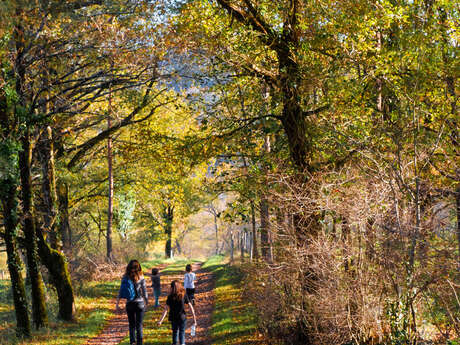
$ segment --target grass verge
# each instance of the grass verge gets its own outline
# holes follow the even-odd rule
[[[238,268],[227,263],[225,257],[221,256],[214,256],[209,259],[202,267],[213,273],[215,281],[215,303],[213,315],[213,323],[211,331],[212,343],[222,345],[261,345],[265,343],[261,335],[257,330],[257,322],[254,311],[254,307],[242,299],[242,285],[241,287],[242,274]]]

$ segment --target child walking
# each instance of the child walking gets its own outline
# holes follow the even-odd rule
[[[189,263],[186,266],[186,272],[184,276],[184,287],[186,291],[187,296],[193,305],[195,305],[195,286],[196,274],[192,272],[192,267]]]
[[[119,311],[119,302],[121,298],[127,299],[126,308],[129,324],[129,328],[130,344],[143,345],[143,319],[148,300],[147,290],[140,263],[136,260],[131,260],[128,264],[121,283],[116,303],[116,310]]]
[[[168,320],[171,322],[172,330],[172,345],[185,345],[185,336],[186,320],[185,303],[189,306],[193,316],[194,322],[194,326],[196,326],[196,318],[194,309],[189,300],[181,283],[176,280],[172,280],[170,287],[170,292],[167,299],[163,314],[157,325],[161,325],[169,309],[169,316]]]
[[[160,280],[159,271],[157,268],[153,268],[152,271],[152,286],[154,293],[155,302],[154,306],[155,308],[159,307],[159,298],[161,294],[161,284]]]

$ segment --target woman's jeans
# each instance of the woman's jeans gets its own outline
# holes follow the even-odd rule
[[[181,345],[185,344],[185,336],[186,320],[180,321],[172,321],[172,339],[173,345]]]
[[[159,298],[161,294],[161,289],[154,289],[154,293],[155,301],[154,307],[158,307],[159,305]]]
[[[143,321],[145,310],[144,303],[134,302],[128,302],[126,305],[126,309],[128,317],[129,324],[129,328],[130,344],[136,343],[138,345],[143,345]],[[136,334],[137,332],[137,338]]]

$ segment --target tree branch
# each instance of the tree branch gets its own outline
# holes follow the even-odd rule
[[[259,12],[255,9],[250,0],[244,0],[244,2],[248,8],[250,12],[246,12],[246,11],[227,0],[216,0],[231,16],[233,18],[237,19],[241,23],[246,25],[248,24],[252,26],[253,28],[264,36],[263,38],[268,44],[270,40],[275,40],[277,36],[274,31],[263,19]]]
[[[144,96],[141,104],[137,107],[127,116],[121,121],[110,128],[108,128],[89,140],[75,148],[68,151],[78,150],[78,151],[67,165],[69,169],[73,168],[78,161],[82,158],[86,151],[90,149],[102,141],[108,138],[112,134],[122,128],[131,124],[139,122],[132,119],[149,104],[150,97],[150,93],[153,87],[154,80],[152,80]],[[161,105],[157,105],[150,113],[150,117],[154,111]],[[166,90],[164,89],[159,92],[158,91],[157,96]],[[149,116],[147,116],[142,119],[146,120]]]
[[[303,113],[304,116],[306,117],[318,114],[319,113],[330,108],[330,105],[328,104],[326,105],[325,105],[313,110],[305,111]]]

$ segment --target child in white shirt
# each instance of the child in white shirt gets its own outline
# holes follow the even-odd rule
[[[186,289],[186,293],[189,300],[191,301],[192,305],[195,305],[195,295],[194,297],[195,291],[195,286],[196,274],[192,272],[192,267],[189,263],[186,266],[186,272],[184,276],[184,288]]]

